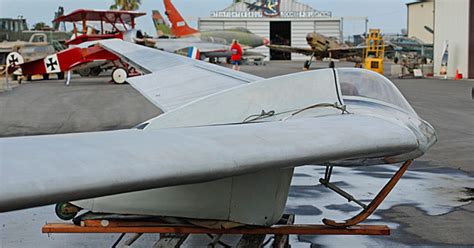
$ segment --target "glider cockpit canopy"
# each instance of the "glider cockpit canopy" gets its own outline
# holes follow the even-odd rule
[[[391,107],[395,107],[409,113],[409,114],[417,116],[417,114],[400,92],[390,80],[379,74],[368,70],[364,70],[353,68],[342,68],[337,69],[338,75],[338,79],[343,97],[344,101],[351,100],[355,100],[353,101],[370,99],[370,101],[380,104],[387,105]]]

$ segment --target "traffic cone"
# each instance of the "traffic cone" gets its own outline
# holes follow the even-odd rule
[[[455,80],[459,80],[463,78],[463,77],[462,73],[459,73],[459,69],[456,70]]]

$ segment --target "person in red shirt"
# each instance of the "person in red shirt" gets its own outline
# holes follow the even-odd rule
[[[238,41],[237,40],[233,40],[233,41],[230,48],[231,54],[231,62],[233,66],[233,70],[235,70],[239,71],[240,69],[241,62],[242,56],[242,49]]]

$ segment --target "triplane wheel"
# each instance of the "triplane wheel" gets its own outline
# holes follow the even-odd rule
[[[69,203],[60,203],[55,205],[55,212],[58,218],[59,218],[63,220],[70,220],[74,218],[81,209],[80,208]]]
[[[128,73],[126,69],[121,67],[114,69],[112,73],[112,79],[115,84],[121,84],[125,83],[128,77]]]
[[[58,81],[59,80],[63,80],[65,77],[65,73],[63,72],[61,72],[57,74]]]

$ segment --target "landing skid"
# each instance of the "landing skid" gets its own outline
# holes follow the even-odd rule
[[[354,226],[366,220],[379,206],[391,191],[398,182],[412,162],[411,160],[405,162],[388,182],[377,195],[367,207],[366,205],[356,199],[351,195],[334,185],[329,182],[332,171],[332,166],[327,166],[325,177],[324,179],[320,179],[320,183],[324,185],[339,194],[345,198],[350,202],[353,201],[362,207],[363,209],[359,214],[349,219],[342,222],[337,222],[326,218],[322,220],[324,224],[332,227],[343,228]]]

